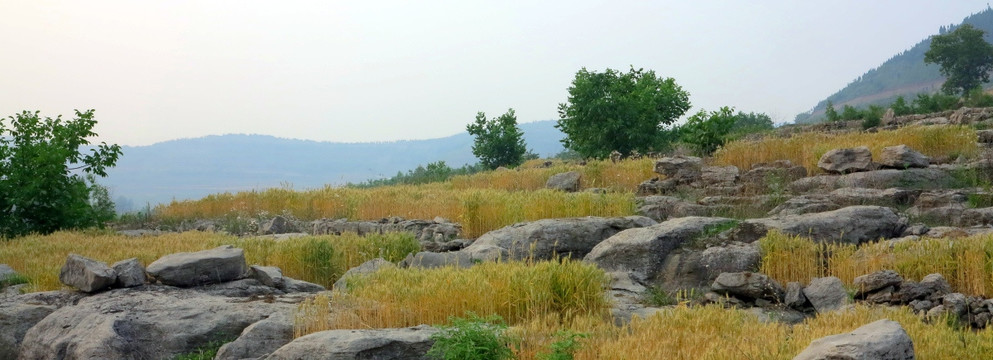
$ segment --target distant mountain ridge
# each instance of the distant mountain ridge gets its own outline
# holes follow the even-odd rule
[[[874,104],[887,105],[901,95],[909,100],[918,93],[938,91],[944,80],[937,65],[924,63],[924,55],[930,47],[930,37],[921,41],[909,49],[891,58],[878,67],[870,70],[837,92],[820,101],[809,111],[796,115],[794,123],[812,123],[823,119],[827,102],[831,101],[838,110],[844,105],[861,106]],[[961,24],[970,24],[986,32],[985,37],[986,41],[993,42],[993,9],[989,8],[966,17]],[[954,30],[959,24],[939,28],[939,34]]]
[[[463,132],[458,134],[437,139],[366,143],[340,143],[278,138],[265,135],[218,135],[168,141],[146,146],[125,146],[119,162],[100,183],[109,187],[121,210],[144,207],[146,203],[153,205],[174,200],[193,199],[216,193],[291,186],[299,190],[393,176],[397,173],[440,160],[453,167],[478,162],[471,152],[473,137]],[[555,121],[550,120],[520,124],[528,148],[542,156],[552,156],[563,150],[560,140],[565,136],[554,127]]]

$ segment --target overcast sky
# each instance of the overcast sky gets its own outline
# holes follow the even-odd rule
[[[0,115],[6,117],[22,110],[41,110],[44,115],[71,114],[72,109],[95,109],[100,140],[127,145],[143,145],[170,139],[232,133],[252,133],[313,140],[355,142],[434,138],[460,133],[480,110],[494,117],[513,107],[520,122],[557,119],[557,107],[577,70],[645,68],[674,79],[689,92],[694,109],[734,105],[738,110],[764,112],[784,123],[885,60],[950,24],[987,7],[986,1],[604,1],[150,1],[0,1]]]

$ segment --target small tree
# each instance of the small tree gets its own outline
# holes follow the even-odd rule
[[[837,112],[833,105],[833,102],[829,100],[826,105],[825,111],[825,115],[828,121],[833,122],[840,120],[840,116]]]
[[[905,99],[903,96],[899,96],[890,106],[893,110],[895,116],[907,115],[912,113],[913,109],[907,104]]]
[[[645,153],[665,148],[672,139],[672,133],[664,127],[672,124],[690,108],[689,95],[671,78],[660,78],[652,71],[632,68],[626,73],[611,69],[601,73],[588,71],[584,68],[578,71],[569,89],[567,102],[559,105],[559,120],[555,126],[567,135],[562,141],[565,148],[576,151],[584,157],[605,158],[614,150],[626,157],[634,151]]]
[[[483,166],[492,169],[502,166],[516,166],[522,164],[527,153],[523,137],[523,133],[518,127],[515,113],[512,108],[506,113],[487,122],[485,112],[478,112],[474,123],[467,124],[467,131],[475,137],[472,152],[480,161]]]
[[[925,63],[932,63],[940,65],[940,72],[947,78],[941,89],[947,94],[960,94],[964,96],[971,90],[989,81],[989,74],[993,67],[993,46],[983,39],[984,31],[969,24],[963,24],[954,30],[945,34],[932,36],[929,50],[925,54]]]
[[[700,155],[708,155],[712,153],[719,147],[724,145],[727,136],[733,127],[737,118],[733,112],[733,108],[727,107],[723,107],[719,110],[708,113],[704,110],[701,110],[697,113],[689,117],[686,124],[679,128],[680,136],[680,140],[695,147],[697,151]]]
[[[106,169],[113,166],[121,154],[120,146],[103,143],[91,149],[89,154],[82,154],[80,148],[89,145],[88,137],[96,136],[92,129],[96,122],[93,118],[93,109],[85,112],[76,111],[74,120],[63,121],[61,117],[40,119],[38,112],[24,112],[0,121],[0,237],[11,237],[32,233],[50,233],[60,229],[99,226],[112,215],[113,206],[105,189],[95,184],[95,176],[106,176]]]

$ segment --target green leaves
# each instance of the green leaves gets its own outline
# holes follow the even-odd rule
[[[492,169],[502,166],[512,167],[522,164],[527,151],[523,138],[523,133],[518,127],[514,109],[510,109],[504,114],[487,122],[485,112],[478,112],[474,122],[466,126],[469,134],[475,136],[472,152],[480,161],[483,166]]]
[[[737,118],[733,113],[734,109],[729,107],[723,107],[719,110],[708,113],[703,109],[688,118],[687,123],[680,127],[680,140],[693,146],[700,155],[709,155],[719,147],[724,144],[727,136],[735,125]]]
[[[0,119],[0,237],[11,237],[32,233],[49,233],[60,229],[98,226],[114,215],[105,189],[95,184],[95,176],[106,176],[106,169],[113,166],[121,154],[120,146],[102,143],[86,154],[80,153],[80,148],[90,144],[86,138],[97,135],[91,131],[96,122],[93,118],[93,109],[85,112],[76,111],[74,119],[65,121],[60,117],[42,119],[38,113],[25,111],[5,119]]]
[[[931,47],[925,54],[925,63],[934,63],[940,65],[940,72],[947,78],[941,89],[947,94],[960,93],[964,96],[971,90],[989,81],[989,74],[993,67],[993,46],[983,39],[984,31],[969,24],[963,24],[951,32],[931,37]]]
[[[432,359],[449,360],[475,359],[482,360],[500,360],[513,358],[513,354],[508,345],[512,340],[504,334],[507,326],[499,315],[491,315],[487,317],[481,317],[473,313],[469,312],[465,318],[453,317],[449,318],[451,324],[447,326],[441,326],[441,331],[431,336],[435,343],[425,356]]]
[[[626,157],[635,151],[645,153],[664,149],[672,139],[666,126],[672,124],[690,108],[689,95],[671,78],[659,78],[654,71],[632,68],[625,73],[610,68],[601,73],[580,69],[568,90],[569,94],[567,102],[559,105],[559,119],[556,126],[568,136],[562,142],[566,148],[577,152],[585,157],[606,158],[614,149]]]

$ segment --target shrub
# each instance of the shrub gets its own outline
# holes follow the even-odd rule
[[[708,114],[705,110],[701,110],[697,113],[689,117],[686,123],[677,129],[680,135],[680,141],[691,145],[699,155],[705,156],[710,154],[725,143],[727,137],[735,123],[736,118],[733,114],[733,109],[728,107],[723,107],[718,111],[714,111]]]
[[[429,358],[444,360],[460,360],[464,359],[497,360],[513,358],[513,353],[508,346],[511,342],[510,338],[505,335],[506,325],[498,315],[492,315],[484,318],[469,312],[465,318],[455,317],[449,318],[449,325],[442,325],[439,332],[431,336],[434,343],[426,355]]]

